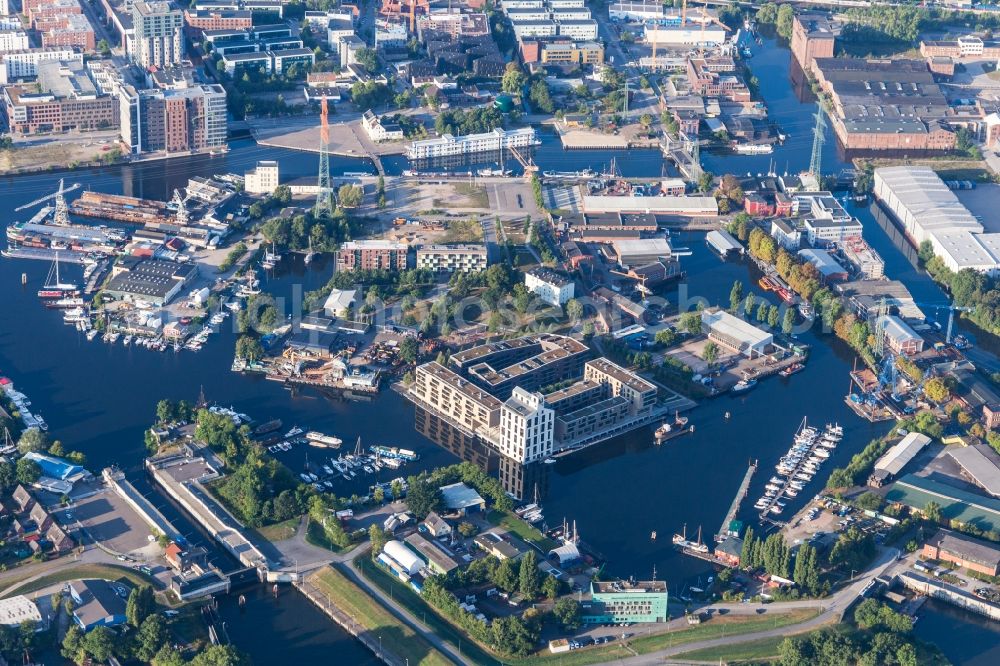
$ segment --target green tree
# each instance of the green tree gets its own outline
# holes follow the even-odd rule
[[[682,314],[679,323],[679,327],[692,335],[696,335],[702,332],[701,321],[701,314],[698,312],[687,312]]]
[[[355,208],[361,205],[363,197],[363,188],[348,184],[343,184],[338,191],[338,204],[344,208]]]
[[[373,523],[369,528],[369,538],[371,545],[372,556],[374,557],[381,553],[387,542],[391,539],[391,535],[386,532],[379,524]]]
[[[926,381],[923,386],[924,394],[932,401],[938,403],[943,403],[950,397],[951,392],[945,380],[940,377],[935,377]]]
[[[563,627],[566,631],[572,631],[579,627],[580,623],[580,608],[578,602],[572,598],[564,597],[555,602],[552,613],[555,618]]]
[[[30,452],[44,452],[49,448],[48,436],[37,428],[29,428],[24,430],[19,439],[17,445],[19,453],[24,454]]]
[[[141,585],[132,589],[129,595],[126,606],[126,618],[133,627],[139,627],[147,617],[149,617],[155,610],[155,602],[152,587],[145,585]]]
[[[501,85],[502,91],[511,94],[517,95],[521,93],[527,80],[527,77],[516,63],[512,62],[507,65],[506,70],[501,80]]]
[[[714,175],[704,170],[698,178],[698,190],[701,192],[708,192],[712,187],[714,179]]]
[[[116,635],[112,630],[104,626],[98,626],[91,630],[80,639],[78,648],[99,662],[103,663],[114,655],[116,646]]]
[[[399,357],[406,363],[411,364],[417,361],[419,353],[419,344],[415,337],[407,336],[401,342],[398,349]]]
[[[756,298],[753,292],[749,292],[746,296],[744,300],[743,311],[747,317],[751,316],[754,312],[755,307],[756,303]]]
[[[356,62],[368,72],[371,73],[378,71],[378,57],[377,52],[375,49],[364,47],[356,51],[355,56]]]
[[[778,9],[776,19],[776,29],[778,34],[785,39],[791,39],[794,13],[794,9],[791,4],[782,4]]]
[[[768,325],[773,328],[778,325],[780,316],[780,310],[778,306],[772,304],[767,308],[766,320]],[[762,302],[761,306],[765,305]]]
[[[924,507],[922,511],[925,518],[929,521],[936,524],[942,524],[944,520],[941,510],[941,505],[934,501],[929,501]]]
[[[791,333],[795,324],[795,311],[791,308],[787,308],[782,321],[782,332],[787,335]]]
[[[519,573],[516,561],[509,559],[505,559],[500,563],[495,572],[493,581],[496,586],[509,593],[518,589],[519,583]]]
[[[539,571],[537,567],[537,558],[534,550],[530,550],[522,557],[519,569],[519,592],[529,600],[535,599],[539,593]]]
[[[12,489],[17,482],[16,469],[14,464],[5,459],[0,461],[0,493],[6,493]]]
[[[156,613],[147,617],[140,626],[135,638],[135,658],[143,662],[150,662],[169,639],[169,633],[164,618]]]
[[[739,306],[743,299],[744,288],[742,281],[736,280],[733,284],[730,294],[730,310],[734,312],[738,310]]]
[[[421,519],[429,513],[440,509],[442,500],[439,487],[433,484],[425,475],[408,478],[409,487],[405,501],[408,509]]]
[[[26,485],[30,485],[39,479],[41,475],[41,468],[35,461],[26,458],[22,458],[17,461],[15,475],[18,482]]]
[[[579,321],[583,315],[584,309],[582,304],[576,299],[574,298],[567,301],[565,306],[567,315],[573,321]]]
[[[153,658],[151,662],[151,666],[185,666],[186,662],[181,654],[170,645],[163,645]]]
[[[258,339],[247,335],[242,335],[237,341],[235,347],[235,353],[237,357],[250,361],[256,361],[263,357],[264,351]]]
[[[96,45],[97,51],[101,53],[102,56],[106,57],[111,54],[111,49],[110,45],[107,40],[102,38]]]
[[[702,351],[702,357],[707,363],[712,364],[718,359],[719,349],[718,345],[713,341],[707,342]]]
[[[669,346],[675,343],[677,337],[674,331],[669,328],[663,328],[656,332],[654,339],[657,344],[665,346]]]
[[[190,666],[250,666],[249,659],[231,646],[214,645],[205,649],[197,655],[189,662]]]
[[[550,600],[554,600],[558,597],[561,587],[560,581],[549,573],[542,582],[541,587],[541,591],[544,596]]]

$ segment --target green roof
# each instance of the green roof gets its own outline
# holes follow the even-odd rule
[[[908,474],[898,480],[886,494],[886,501],[901,503],[921,511],[929,502],[933,501],[940,505],[942,517],[975,526],[984,530],[1000,530],[1000,501],[972,493],[923,477]]]

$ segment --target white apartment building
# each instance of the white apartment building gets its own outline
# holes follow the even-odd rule
[[[419,247],[416,252],[416,267],[442,273],[448,273],[461,272],[466,273],[483,271],[488,267],[487,251],[485,245],[465,244],[459,245],[428,245]]]
[[[184,24],[183,12],[179,9],[175,8],[168,2],[158,0],[149,2],[138,0],[132,4],[133,38],[130,42],[130,55],[135,62],[144,67],[156,66],[161,67],[178,64],[184,58],[183,28]]]
[[[499,150],[512,147],[519,148],[540,144],[533,127],[510,130],[496,129],[488,133],[464,135],[456,137],[450,134],[445,134],[438,138],[414,141],[408,150],[407,155],[409,159],[425,159]]]
[[[21,29],[5,29],[0,31],[0,52],[5,52],[17,50],[21,50],[29,48],[29,42],[28,37],[25,31]]]
[[[522,39],[532,37],[545,37],[558,35],[558,25],[552,20],[546,19],[544,20],[536,20],[512,21],[513,32],[518,39]]]
[[[37,65],[41,62],[56,60],[72,63],[76,62],[83,63],[83,58],[82,54],[69,47],[43,47],[0,53],[0,61],[4,66],[0,68],[0,83],[7,83],[19,78],[32,77],[37,75]]]
[[[557,23],[559,36],[563,36],[568,37],[576,41],[589,41],[596,40],[598,35],[598,29],[597,22],[593,20],[560,20]]]
[[[525,272],[525,285],[529,291],[536,294],[544,302],[554,306],[562,306],[574,296],[574,282],[567,278],[549,269],[539,268]]]
[[[9,0],[0,0],[0,14],[5,16],[11,14],[11,6]]]
[[[506,457],[521,463],[527,463],[546,458],[552,453],[554,434],[554,411],[545,405],[544,398],[540,393],[531,393],[519,387],[515,387],[510,398],[503,403],[500,412],[500,452]]]
[[[363,114],[361,122],[362,126],[365,130],[371,140],[377,143],[387,141],[400,140],[404,140],[404,134],[402,129],[399,124],[378,116],[370,109]]]
[[[568,8],[558,8],[552,10],[551,18],[555,19],[557,22],[587,20],[592,19],[592,14],[588,8],[566,7]]]
[[[251,194],[270,194],[279,186],[279,166],[278,161],[268,161],[259,161],[254,168],[245,173],[244,191]]]

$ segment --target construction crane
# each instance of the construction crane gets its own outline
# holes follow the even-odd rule
[[[973,311],[975,307],[957,306],[952,303],[942,304],[936,304],[916,303],[917,306],[923,308],[934,308],[935,312],[939,312],[942,308],[948,310],[948,319],[945,340],[947,344],[951,344],[953,340],[954,318],[955,312],[964,312]]]
[[[51,199],[57,198],[75,190],[81,187],[81,183],[75,183],[65,188],[63,184],[63,179],[60,179],[59,189],[54,193],[40,198],[15,208],[15,212],[19,212],[45,202]]]

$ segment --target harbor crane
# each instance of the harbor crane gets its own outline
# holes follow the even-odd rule
[[[56,192],[40,198],[20,206],[14,209],[16,213],[43,203],[49,200],[60,197],[81,187],[81,183],[75,183],[65,188],[62,179],[59,180],[59,188]]]
[[[976,309],[972,307],[954,305],[953,303],[943,304],[938,304],[916,303],[918,307],[934,308],[937,313],[942,309],[948,309],[948,320],[946,330],[945,342],[952,345],[953,336],[955,312],[967,312]]]

